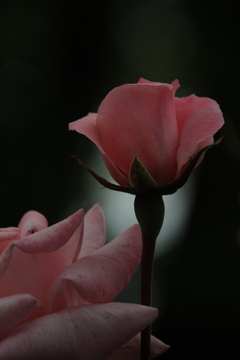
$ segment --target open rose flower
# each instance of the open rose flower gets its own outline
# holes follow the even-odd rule
[[[202,159],[204,151],[213,143],[213,136],[222,126],[224,122],[222,113],[218,105],[214,100],[193,95],[181,98],[175,97],[175,92],[180,85],[176,79],[170,84],[148,81],[144,79],[140,79],[137,84],[128,84],[113,88],[101,103],[97,113],[90,113],[85,117],[69,124],[69,128],[85,135],[97,145],[101,152],[105,163],[110,173],[117,183],[124,187],[155,187],[160,188],[172,183],[177,179],[180,179],[193,158],[196,157],[191,169],[198,165]],[[175,183],[174,191],[184,183],[186,179]],[[100,183],[104,181],[99,177]],[[189,170],[185,177],[189,176]]]
[[[0,229],[0,359],[8,360],[33,359],[66,359],[97,360],[138,359],[138,336],[133,338],[157,316],[157,310],[139,305],[131,304],[109,303],[128,283],[139,263],[141,256],[141,240],[139,227],[134,225],[104,247],[105,235],[103,216],[100,206],[96,205],[84,216],[83,210],[78,211],[66,219],[49,227],[46,218],[38,212],[30,211],[24,215],[17,228]],[[152,337],[152,356],[158,355],[167,349],[167,345]]]

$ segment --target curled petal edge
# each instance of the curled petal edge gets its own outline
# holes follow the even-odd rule
[[[127,360],[136,360],[140,359],[140,352],[141,334],[139,333],[110,356],[107,360],[118,360],[122,359]],[[171,348],[170,347],[170,346],[164,343],[160,340],[153,336],[151,336],[151,340],[150,359],[154,358],[161,355]]]
[[[20,323],[30,315],[35,308],[42,309],[42,306],[38,300],[34,297],[28,294],[18,294],[11,296],[5,297],[0,299],[0,335],[11,329]]]
[[[69,308],[57,313],[43,316],[31,321],[17,327],[3,338],[0,344],[0,358],[8,360],[15,359],[31,359],[35,358],[40,359],[45,358],[50,359],[66,359],[73,360],[80,357],[83,360],[93,360],[97,359],[102,360],[109,358],[114,352],[130,340],[157,317],[158,313],[157,309],[147,307],[142,305],[119,303],[106,303],[98,305],[95,304]]]
[[[125,286],[126,287],[137,268],[141,259],[142,245],[140,230],[139,224],[133,225],[116,238],[103,247],[98,249],[64,269],[54,281],[49,289],[48,304],[48,312],[51,312],[55,301],[61,292],[64,291],[66,295],[69,293],[69,300],[75,293],[74,288],[80,296],[80,303],[84,302],[97,303],[105,303],[113,300]],[[111,273],[111,277],[107,276]]]
[[[15,246],[24,252],[30,254],[42,252],[52,252],[57,250],[66,244],[82,222],[84,218],[84,210],[80,209],[73,214],[67,218],[47,228],[21,239],[9,242],[8,244],[0,256],[0,277],[4,274],[11,260],[13,249]],[[49,241],[47,242],[45,241],[48,233]],[[56,233],[60,235],[56,238]]]

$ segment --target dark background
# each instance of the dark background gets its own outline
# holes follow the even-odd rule
[[[153,305],[161,309],[159,318],[154,323],[154,334],[172,347],[162,359],[201,359],[205,358],[240,359],[240,249],[238,237],[240,226],[240,154],[239,85],[240,81],[239,28],[239,13],[234,1],[141,0],[97,1],[23,1],[1,0],[0,10],[0,227],[16,226],[20,218],[26,210],[35,209],[45,214],[51,224],[62,219],[81,207],[87,209],[97,201],[100,188],[69,156],[77,153],[87,163],[96,151],[95,147],[84,137],[68,131],[68,123],[97,110],[99,103],[112,88],[125,83],[137,82],[140,76],[152,81],[169,82],[178,78],[182,86],[178,91],[177,96],[194,94],[213,98],[219,103],[224,115],[226,124],[223,130],[224,140],[219,146],[210,150],[196,173],[195,201],[184,237],[181,242],[156,260],[154,269],[155,287],[159,285],[163,307],[160,301]],[[94,200],[92,196],[92,185],[97,189]]]

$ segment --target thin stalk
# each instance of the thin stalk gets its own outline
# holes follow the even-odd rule
[[[152,306],[152,291],[153,269],[153,262],[155,246],[156,239],[146,239],[142,233],[143,241],[142,259],[141,266],[141,305]],[[141,360],[150,360],[151,334],[151,325],[147,326],[141,333]]]
[[[136,195],[134,205],[136,217],[139,223],[141,229],[143,246],[142,254],[141,273],[141,304],[147,306],[151,306],[152,300],[152,287],[153,265],[153,260],[156,240],[162,226],[164,217],[164,203],[161,194],[154,192],[146,194],[146,193]],[[151,327],[151,326],[149,326],[141,332],[141,360],[149,360],[150,356]]]

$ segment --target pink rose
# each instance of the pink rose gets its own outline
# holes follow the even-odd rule
[[[104,247],[105,233],[103,215],[100,206],[96,205],[84,216],[83,210],[78,211],[66,219],[49,227],[44,216],[34,211],[27,212],[21,220],[17,228],[0,229],[0,359],[8,360],[33,359],[74,359],[89,360],[94,359],[125,360],[138,358],[138,337],[131,339],[157,317],[157,310],[139,305],[131,304],[109,303],[128,283],[139,263],[141,256],[141,239],[139,227],[134,225]],[[152,337],[152,356],[158,355],[167,349],[167,345]]]
[[[201,150],[213,143],[213,136],[224,123],[223,116],[218,104],[214,100],[207,98],[201,98],[194,95],[181,98],[175,97],[175,92],[180,85],[177,80],[169,84],[148,81],[141,78],[137,84],[127,84],[114,88],[101,103],[97,113],[90,113],[85,117],[69,124],[69,128],[85,135],[97,145],[101,152],[106,165],[113,178],[122,186],[137,186],[133,166],[134,159],[138,159],[141,165],[140,172],[143,168],[150,176],[156,186],[163,186],[172,182],[181,176],[192,158]],[[202,156],[198,161],[198,163],[202,160]]]

